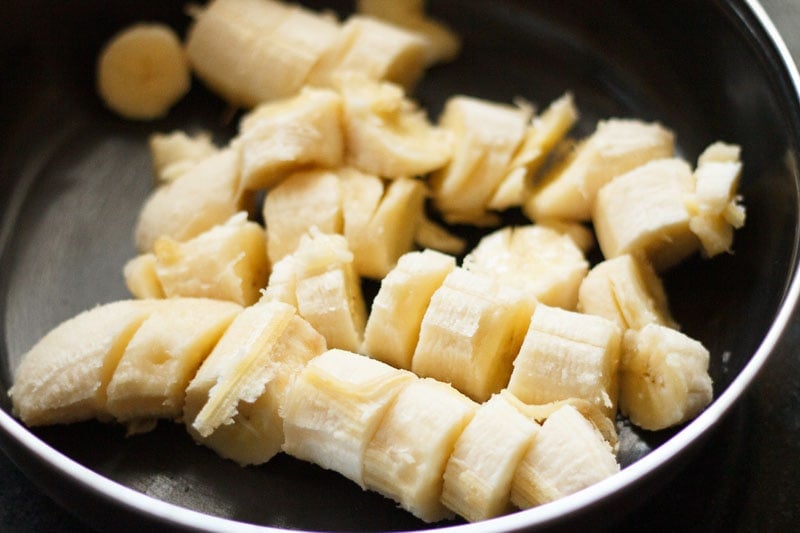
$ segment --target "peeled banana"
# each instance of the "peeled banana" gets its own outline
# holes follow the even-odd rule
[[[212,141],[210,133],[202,132],[191,136],[182,131],[174,131],[168,134],[154,133],[149,138],[149,144],[154,171],[159,182],[168,182],[173,181],[193,167],[202,160],[216,152],[218,148]]]

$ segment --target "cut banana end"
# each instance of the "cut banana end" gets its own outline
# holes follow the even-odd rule
[[[188,92],[191,82],[189,64],[178,36],[169,26],[156,23],[133,25],[114,35],[101,51],[97,66],[97,86],[99,94],[109,108],[127,119],[149,120],[161,117]]]
[[[688,164],[681,159],[671,158],[651,161],[629,172],[615,178],[601,189],[597,195],[592,216],[598,242],[605,258],[609,259],[624,254],[639,255],[646,258],[658,272],[662,272],[686,258],[699,248],[699,240],[690,228],[691,214],[687,208],[685,198],[695,190],[695,179]]]
[[[612,119],[599,122],[594,133],[578,145],[572,154],[546,174],[536,186],[523,206],[525,214],[533,220],[550,219],[563,219],[579,221],[586,221],[590,219],[597,191],[612,179],[653,159],[672,157],[674,152],[674,134],[657,123],[645,123],[637,120],[621,119]]]
[[[429,218],[423,208],[415,233],[414,240],[418,246],[424,249],[431,249],[455,256],[463,254],[467,245],[466,240],[450,232],[446,228]]]
[[[185,390],[197,369],[213,348],[225,330],[242,309],[239,305],[229,302],[195,298],[177,298],[162,301],[141,325],[128,343],[107,387],[107,409],[118,421],[136,423],[141,420],[164,418],[177,419],[182,415]]]
[[[202,132],[192,136],[180,130],[166,134],[160,133],[152,134],[148,140],[153,166],[158,182],[162,183],[173,181],[192,168],[201,161],[217,152],[218,148],[213,144],[210,133]]]
[[[364,471],[364,454],[384,416],[401,390],[416,378],[411,372],[396,369],[379,361],[347,351],[332,349],[313,359],[303,370],[287,392],[281,413],[284,420],[285,442],[283,448],[288,454],[337,472],[365,488]]]
[[[395,268],[391,270],[381,282],[380,288],[373,301],[365,330],[363,350],[372,357],[387,363],[397,368],[410,369],[412,364],[412,358],[418,341],[420,328],[426,310],[433,294],[442,284],[445,278],[456,266],[454,257],[431,250],[425,250],[420,252],[409,252],[400,258]]]
[[[412,360],[412,369],[417,375],[431,377],[447,382],[476,401],[484,401],[507,385],[512,368],[512,362],[518,351],[530,318],[530,302],[512,290],[506,292],[499,288],[494,279],[456,267],[433,294],[420,326],[419,339]]]
[[[242,118],[238,137],[233,141],[241,146],[242,160],[242,172],[241,187],[250,190],[258,190],[273,187],[290,173],[311,167],[331,168],[340,166],[344,156],[344,141],[342,127],[342,97],[331,89],[320,89],[306,86],[294,97],[263,103]]]
[[[512,481],[511,500],[518,508],[525,509],[550,502],[574,493],[607,478],[619,471],[619,465],[611,448],[596,427],[570,405],[564,405],[547,417],[518,466]]]
[[[463,267],[467,270],[491,277],[504,284],[515,287],[523,294],[528,295],[531,302],[531,309],[539,302],[572,310],[577,306],[579,286],[589,270],[589,263],[571,237],[545,226],[531,225],[516,227],[507,227],[485,236],[463,260]]]
[[[475,415],[458,438],[445,470],[443,478],[443,490],[441,499],[444,505],[469,521],[473,522],[490,518],[509,512],[512,508],[510,497],[512,480],[519,464],[539,430],[538,424],[519,411],[514,404],[508,402],[505,394],[497,394],[479,407]]]
[[[638,331],[630,330],[625,332],[620,369],[620,410],[637,426],[650,430],[658,430],[680,424],[694,417],[710,403],[713,395],[712,381],[708,373],[709,352],[701,343],[675,330],[655,324],[649,324]]]
[[[402,507],[421,519],[429,523],[453,517],[453,513],[441,501],[445,468],[454,448],[455,442],[478,408],[477,404],[448,385],[428,378],[413,380],[402,389],[382,419],[375,434],[369,441],[364,453],[364,483],[366,487],[398,502]]]
[[[644,260],[628,254],[624,254],[615,258],[606,260],[594,266],[580,285],[578,311],[585,313],[601,316],[615,322],[623,331],[627,329],[640,329],[651,322],[678,329],[678,325],[671,316],[665,290],[662,281],[651,265]]]
[[[239,193],[240,156],[237,149],[228,147],[204,159],[177,179],[162,185],[153,191],[144,204],[139,214],[135,230],[135,239],[137,250],[142,253],[151,251],[156,240],[160,237],[166,235],[178,241],[185,241],[200,234],[216,225],[224,223],[231,217],[241,210],[250,210],[251,197]]]
[[[604,318],[565,310],[540,304],[535,310],[522,346],[514,362],[514,367],[507,389],[525,403],[540,404],[572,398],[580,398],[591,402],[612,419],[616,414],[618,391],[617,373],[619,365],[622,333],[620,328],[613,322]]]
[[[13,385],[9,390],[14,412],[28,426],[67,423],[91,419],[109,419],[106,403],[106,388],[130,339],[155,308],[155,302],[148,300],[125,300],[95,307],[63,322],[50,331],[25,354],[15,372]]]
[[[287,388],[308,361],[326,350],[325,341],[309,324],[296,315],[296,311],[292,306],[278,302],[265,302],[249,307],[237,316],[202,365],[186,390],[184,421],[189,432],[196,441],[211,448],[223,457],[231,459],[243,465],[264,463],[279,452],[283,441],[283,425],[279,413]]]
[[[123,272],[126,286],[131,294],[136,298],[140,299],[144,299],[148,298],[157,299],[165,298],[165,294],[157,275],[156,270],[156,256],[152,253],[141,254],[131,259],[124,265]]]
[[[200,297],[231,301],[243,305],[251,305],[260,299],[260,291],[267,283],[269,271],[264,230],[259,224],[247,220],[247,213],[241,211],[224,223],[182,243],[168,237],[161,237],[154,243],[155,271],[159,284],[167,297]]]

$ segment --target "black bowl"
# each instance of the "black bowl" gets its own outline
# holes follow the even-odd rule
[[[364,492],[338,475],[281,455],[262,467],[243,469],[192,443],[181,426],[162,424],[151,434],[125,438],[120,427],[91,423],[28,430],[12,418],[6,393],[20,356],[53,325],[95,304],[126,297],[120,268],[134,253],[131,232],[139,207],[152,186],[146,137],[154,131],[210,129],[220,142],[230,137],[236,126],[228,107],[199,84],[165,119],[146,124],[123,121],[102,108],[93,86],[94,64],[99,47],[114,31],[136,20],[163,20],[184,31],[187,23],[181,2],[5,2],[0,9],[0,43],[2,50],[0,185],[2,271],[0,281],[3,316],[0,352],[0,443],[5,452],[45,491],[92,525],[227,530],[253,523],[278,528],[326,530],[400,530],[442,527],[479,531],[585,524],[630,500],[629,494],[668,483],[752,383],[784,334],[798,297],[797,267],[800,119],[797,72],[773,26],[757,3],[744,1],[600,2],[432,1],[431,12],[449,22],[465,39],[459,61],[430,70],[415,97],[435,115],[447,97],[458,92],[505,102],[520,96],[543,106],[569,89],[582,113],[576,134],[588,134],[600,118],[627,116],[659,121],[676,131],[680,153],[692,162],[709,143],[720,139],[742,145],[745,167],[741,187],[748,213],[747,225],[736,234],[735,253],[708,260],[693,258],[668,273],[665,279],[674,314],[686,333],[702,341],[711,351],[716,400],[693,422],[670,431],[645,432],[620,422],[622,473],[556,503],[477,524],[423,524],[378,495]],[[334,6],[345,13],[351,3],[313,2],[312,7]]]

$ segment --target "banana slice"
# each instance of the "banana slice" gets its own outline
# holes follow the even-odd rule
[[[647,430],[658,430],[680,424],[694,417],[711,402],[713,394],[712,381],[708,373],[709,352],[701,343],[673,329],[655,324],[648,324],[640,330],[629,330],[625,333],[620,368],[620,410],[635,424]]]
[[[612,419],[616,414],[618,391],[617,373],[620,359],[622,332],[616,324],[602,317],[578,313],[540,304],[534,311],[527,334],[516,358],[507,389],[525,403],[540,404],[572,398],[582,398],[594,404]]]
[[[212,142],[211,135],[207,132],[202,132],[192,136],[182,131],[174,131],[168,134],[156,133],[151,135],[148,141],[154,170],[157,180],[161,183],[173,181],[186,172],[193,168],[199,162],[217,152],[219,148]]]
[[[442,503],[471,522],[488,519],[512,511],[510,497],[512,480],[519,464],[538,432],[539,425],[519,411],[514,404],[507,401],[506,394],[496,394],[478,408],[477,412],[458,439],[446,467],[443,478]]]
[[[457,439],[471,419],[478,408],[477,404],[447,384],[427,378],[413,380],[401,390],[380,423],[364,452],[364,482],[366,487],[398,502],[402,507],[421,519],[429,523],[453,517],[453,512],[442,504],[443,476]]]
[[[380,288],[373,301],[365,330],[363,350],[372,357],[387,363],[397,368],[410,369],[424,315],[433,294],[442,284],[447,275],[455,268],[455,258],[432,250],[426,250],[419,252],[410,252],[402,256],[395,267],[382,279]]]
[[[156,273],[156,256],[152,253],[145,253],[137,256],[131,259],[124,265],[123,272],[126,286],[131,294],[136,298],[141,299],[151,298],[154,299],[160,299],[166,296]]]
[[[96,418],[106,420],[110,418],[106,403],[106,389],[130,339],[155,308],[156,302],[148,300],[125,300],[95,307],[63,322],[51,330],[24,355],[15,373],[13,386],[9,390],[14,412],[28,426],[68,423]]]
[[[163,24],[153,23],[133,25],[114,35],[101,51],[97,66],[97,90],[108,107],[125,118],[140,120],[149,120],[161,117],[188,92],[191,84],[190,69],[179,38],[171,28]]]
[[[285,442],[283,448],[288,454],[338,472],[365,489],[364,472],[364,455],[383,418],[401,390],[416,378],[411,372],[396,369],[379,361],[344,350],[332,349],[311,360],[288,390],[281,412],[284,420]]]

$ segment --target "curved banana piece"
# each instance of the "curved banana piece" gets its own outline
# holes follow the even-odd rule
[[[191,82],[189,65],[180,40],[174,30],[163,24],[152,23],[133,25],[114,35],[101,51],[97,66],[97,90],[108,107],[125,118],[140,120],[149,120],[161,117],[188,92]]]
[[[629,330],[625,333],[620,368],[620,410],[637,426],[650,430],[658,430],[680,424],[694,417],[711,402],[713,394],[712,381],[708,373],[709,352],[701,343],[673,329],[656,324],[649,324],[638,330]]]
[[[217,152],[218,148],[212,141],[211,134],[203,132],[190,136],[185,132],[177,130],[167,134],[157,133],[151,135],[148,140],[154,170],[158,182],[163,183],[173,181],[192,168],[201,161]]]
[[[166,297],[156,272],[156,266],[157,262],[155,254],[151,253],[147,253],[136,256],[125,263],[123,270],[123,275],[127,289],[135,298],[142,299],[152,298],[153,299],[161,299]]]

